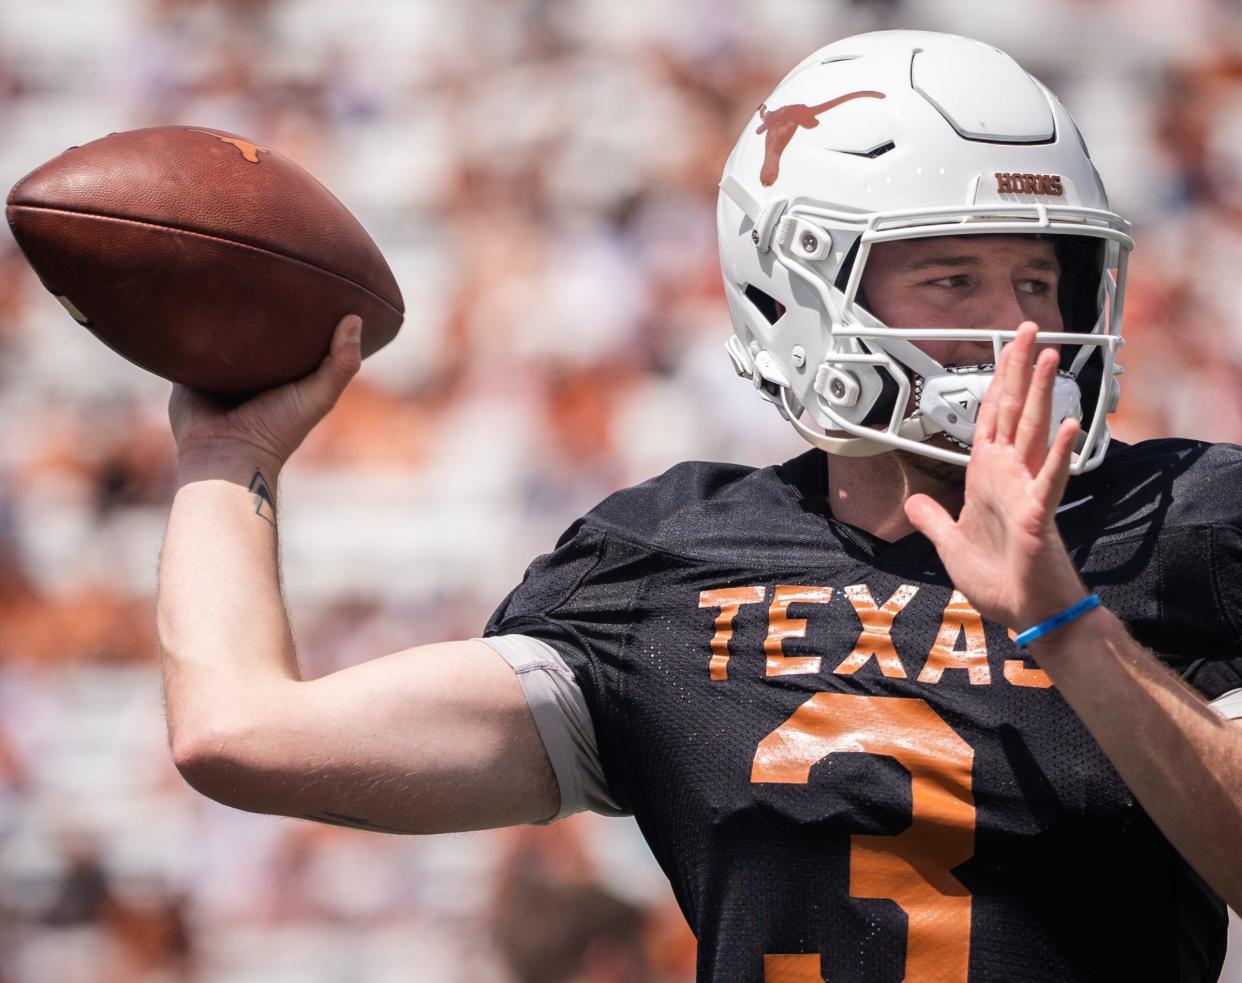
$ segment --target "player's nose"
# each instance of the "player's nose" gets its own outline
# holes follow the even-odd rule
[[[1015,331],[1023,322],[1031,319],[1031,313],[1022,302],[1022,295],[1011,283],[996,283],[981,300],[978,310],[978,317],[982,323],[977,326],[1010,331]]]
[[[1013,332],[1023,323],[1031,319],[1031,312],[1025,309],[1018,291],[1009,283],[998,283],[981,297],[973,312],[972,323],[962,326],[983,330]],[[954,354],[959,364],[989,364],[995,361],[995,350],[991,339],[962,340]]]

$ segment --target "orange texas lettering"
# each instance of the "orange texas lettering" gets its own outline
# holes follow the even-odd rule
[[[206,134],[214,137],[222,142],[232,145],[239,151],[245,160],[256,164],[260,162],[259,153],[270,153],[269,148],[255,144],[239,138],[231,137],[200,129],[192,129],[192,131]]]
[[[762,185],[771,186],[779,176],[780,159],[795,132],[800,128],[812,129],[819,125],[818,117],[834,107],[857,98],[886,98],[882,92],[866,90],[849,93],[815,106],[795,104],[768,110],[766,104],[760,106],[759,113],[762,122],[754,133],[766,133],[765,156],[760,176]]]
[[[743,607],[766,605],[766,636],[753,656],[763,661],[765,676],[815,675],[823,668],[837,675],[873,673],[892,678],[910,678],[927,685],[938,685],[944,678],[959,679],[975,686],[993,684],[983,618],[959,591],[954,590],[943,610],[937,635],[919,665],[908,647],[903,660],[891,634],[893,624],[920,589],[916,585],[903,584],[879,606],[867,584],[850,585],[835,593],[831,586],[787,585],[749,585],[700,591],[697,607],[716,611],[705,646],[710,681],[726,682],[731,657],[748,658],[752,653],[738,647],[734,636],[737,618],[763,617],[758,612],[743,614]],[[834,667],[825,653],[791,656],[783,650],[786,640],[807,638],[808,617],[849,619],[857,634],[854,646]],[[1011,686],[1044,689],[1053,685],[1044,671],[1018,657],[1003,660],[1001,676]],[[796,615],[790,612],[791,605],[800,607]]]

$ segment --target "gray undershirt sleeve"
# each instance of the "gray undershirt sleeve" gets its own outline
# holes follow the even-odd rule
[[[1228,692],[1210,702],[1210,706],[1221,716],[1227,719],[1235,719],[1242,718],[1242,687]]]
[[[533,637],[509,633],[481,639],[505,659],[517,675],[552,767],[560,790],[560,806],[555,816],[542,822],[549,823],[577,812],[589,811],[612,816],[628,815],[616,802],[609,791],[604,777],[593,726],[583,694],[567,664],[551,645]]]

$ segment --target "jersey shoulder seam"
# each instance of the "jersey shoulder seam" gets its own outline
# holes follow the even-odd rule
[[[634,733],[627,703],[627,679],[630,674],[622,672],[617,687],[620,715],[624,737],[620,751],[626,759],[626,770],[629,777],[637,773],[631,750],[634,745]],[[638,603],[640,598],[644,596],[654,571],[650,570],[643,575],[631,596],[627,608],[627,616],[628,626],[623,635],[617,653],[617,659],[619,663],[631,658],[632,643],[638,629],[637,620],[630,616]],[[625,804],[632,813],[634,809],[634,796],[631,790],[628,797],[630,801]],[[606,543],[610,534],[606,529],[604,533]],[[627,541],[628,545],[637,545]]]

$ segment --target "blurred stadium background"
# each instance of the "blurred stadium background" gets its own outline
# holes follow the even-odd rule
[[[388,256],[407,297],[408,321],[397,341],[372,360],[285,471],[283,566],[301,664],[311,676],[418,643],[474,635],[532,557],[599,497],[691,456],[768,464],[802,449],[794,434],[729,371],[712,213],[720,166],[741,125],[782,73],[815,46],[864,29],[899,26],[962,32],[1003,46],[1059,93],[1079,120],[1118,210],[1137,223],[1119,434],[1130,441],[1169,433],[1238,442],[1242,433],[1242,13],[1226,0],[624,0],[0,0],[0,188],[69,146],[118,130],[175,122],[239,131],[300,161],[355,211]],[[526,981],[690,981],[694,945],[632,822],[581,816],[553,827],[420,839],[392,838],[234,812],[194,795],[175,773],[166,750],[152,622],[155,567],[175,463],[164,411],[169,385],[122,362],[75,325],[29,273],[6,231],[0,237],[0,982],[7,983]],[[1242,981],[1242,936],[1238,934],[1226,980]]]

